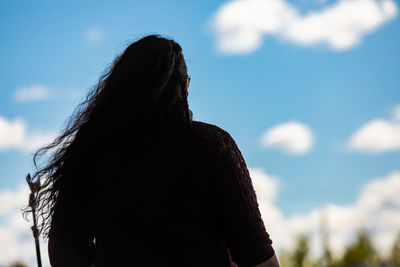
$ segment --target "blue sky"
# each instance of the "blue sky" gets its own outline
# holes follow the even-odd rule
[[[102,72],[129,43],[147,34],[157,33],[174,39],[181,44],[192,80],[189,90],[189,104],[195,119],[218,125],[233,136],[242,152],[249,168],[259,168],[279,182],[279,190],[275,203],[284,216],[293,216],[306,213],[329,204],[348,206],[355,202],[366,184],[400,169],[400,146],[395,139],[385,146],[375,144],[374,140],[385,138],[385,130],[377,130],[378,134],[356,147],[349,145],[349,140],[370,123],[380,118],[394,129],[400,124],[396,120],[395,109],[400,106],[400,22],[397,15],[397,2],[389,0],[365,0],[367,4],[382,5],[373,27],[368,23],[375,20],[374,13],[368,13],[359,21],[350,18],[348,23],[336,28],[336,19],[328,21],[323,11],[330,9],[337,13],[344,9],[334,9],[340,2],[334,1],[300,0],[296,1],[273,0],[282,6],[282,12],[298,12],[286,20],[283,27],[271,29],[248,18],[273,18],[272,9],[259,8],[261,15],[253,14],[251,4],[238,10],[228,5],[238,1],[103,1],[5,1],[0,2],[0,79],[2,83],[0,94],[0,117],[10,124],[20,117],[26,127],[24,141],[6,145],[7,141],[0,140],[0,190],[16,190],[28,172],[32,171],[32,154],[24,148],[34,136],[44,136],[44,140],[60,130],[76,106],[95,83]],[[263,146],[261,139],[272,129],[291,122],[298,122],[311,131],[311,144],[301,153],[294,153],[290,149],[295,133]],[[312,12],[321,15],[324,33],[307,32],[302,24]],[[17,91],[27,92],[35,88],[43,94],[18,100]],[[353,29],[352,35],[342,35],[341,30],[344,26]],[[388,131],[394,135],[399,134],[398,130]]]

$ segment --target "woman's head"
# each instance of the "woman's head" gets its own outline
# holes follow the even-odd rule
[[[106,73],[102,75],[98,83],[81,104],[75,110],[61,134],[49,145],[37,151],[34,157],[34,162],[37,169],[32,179],[42,178],[43,183],[36,197],[37,210],[42,219],[41,227],[47,235],[53,214],[55,205],[60,196],[60,189],[65,188],[74,183],[74,179],[79,179],[77,173],[82,171],[88,159],[93,158],[95,154],[102,150],[102,144],[111,140],[122,140],[116,136],[124,135],[124,139],[131,142],[142,143],[142,137],[148,139],[165,125],[177,120],[181,121],[190,126],[191,118],[187,100],[187,92],[188,80],[187,69],[180,45],[174,41],[155,35],[150,35],[130,44],[114,61]],[[37,159],[47,154],[51,150],[51,154],[44,163],[43,167],[37,167]],[[31,212],[28,206],[25,212]]]
[[[188,116],[187,111],[187,107],[184,107],[187,100],[186,82],[188,78],[186,64],[182,52],[181,46],[173,40],[168,39],[155,35],[150,35],[139,40],[129,45],[121,55],[117,57],[108,73],[103,77],[102,84],[97,89],[98,93],[97,97],[101,99],[98,106],[100,119],[107,117],[113,121],[118,120],[124,125],[128,122],[132,122],[139,123],[146,126],[159,122],[171,116]],[[97,112],[94,112],[93,116],[97,117]],[[111,106],[113,111],[110,113]]]

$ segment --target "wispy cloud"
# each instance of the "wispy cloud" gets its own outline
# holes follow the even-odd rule
[[[234,54],[244,54],[252,52],[259,48],[266,36],[275,35],[281,39],[305,46],[324,45],[333,50],[340,51],[352,48],[360,43],[364,35],[377,29],[397,16],[397,4],[392,0],[341,0],[322,9],[302,15],[296,7],[287,0],[232,0],[222,5],[213,16],[211,21],[212,29],[216,35],[217,41],[217,49],[223,53]]]
[[[368,122],[355,132],[351,137],[348,142],[348,147],[350,150],[370,153],[378,153],[396,150],[400,150],[400,105],[393,110],[393,117],[389,120],[379,118]]]
[[[18,102],[22,102],[35,101],[44,100],[50,98],[52,92],[51,91],[48,87],[41,85],[35,84],[37,85],[33,85],[25,87],[19,87],[15,90],[14,95],[14,101]]]
[[[294,155],[299,155],[308,153],[312,149],[314,141],[312,130],[306,125],[302,123],[294,121],[290,121],[285,123],[279,124],[269,129],[262,135],[261,140],[261,145],[266,148],[276,148],[286,153]]]
[[[104,34],[103,30],[98,27],[89,27],[85,32],[85,37],[86,41],[90,42],[91,43],[95,43],[99,42],[104,39]]]
[[[81,89],[77,87],[55,88],[51,88],[47,86],[40,84],[33,84],[28,86],[21,86],[16,88],[13,95],[13,100],[18,103],[32,102],[37,101],[50,100],[48,99],[55,100],[66,100],[66,99],[75,101],[79,99],[84,95]]]
[[[12,120],[8,120],[5,118],[0,116],[0,152],[10,149],[17,149],[21,150],[26,153],[32,152],[44,145],[49,144],[55,137],[55,133],[49,132],[28,132],[27,129],[26,123],[23,119],[19,118]]]

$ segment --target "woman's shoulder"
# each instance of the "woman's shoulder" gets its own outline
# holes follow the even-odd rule
[[[195,133],[195,135],[202,139],[202,140],[211,144],[211,145],[218,146],[225,146],[233,142],[235,142],[234,141],[230,134],[225,130],[216,125],[204,122],[198,121],[192,121],[192,128]]]

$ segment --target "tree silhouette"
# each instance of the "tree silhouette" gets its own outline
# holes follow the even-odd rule
[[[296,244],[293,250],[292,251],[288,251],[286,250],[282,252],[279,258],[280,266],[283,267],[310,267],[314,266],[314,264],[309,257],[309,246],[310,248],[309,241],[307,237],[307,236],[302,234],[298,236],[296,240]]]
[[[323,252],[322,255],[318,261],[317,267],[332,267],[336,266],[334,262],[334,261],[331,250],[329,247],[325,247]]]
[[[379,262],[379,258],[378,254],[371,241],[366,231],[359,231],[356,241],[347,248],[339,265],[339,266],[344,267],[356,267],[373,266]]]
[[[322,254],[319,259],[312,259],[309,255],[309,249],[310,245],[307,236],[303,235],[299,235],[296,240],[296,246],[291,250],[282,250],[279,256],[279,262],[281,267],[379,267],[400,267],[400,231],[396,237],[389,255],[384,258],[380,258],[379,254],[373,245],[371,239],[366,231],[359,231],[356,240],[345,248],[344,252],[341,256],[333,254],[328,244],[325,244]]]
[[[399,232],[393,244],[391,251],[390,261],[393,267],[400,267],[400,232]]]
[[[294,266],[299,267],[304,267],[305,265],[306,259],[308,255],[309,251],[309,242],[308,238],[304,235],[300,235],[297,240],[297,242],[293,255],[293,262]]]

